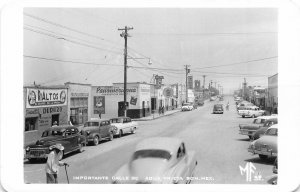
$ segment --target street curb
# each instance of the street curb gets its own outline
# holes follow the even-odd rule
[[[177,111],[169,114],[159,116],[149,119],[131,119],[134,121],[149,121],[157,119],[162,117],[169,116],[176,113],[180,112],[180,110]]]

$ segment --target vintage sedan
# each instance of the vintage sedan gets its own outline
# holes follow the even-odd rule
[[[123,184],[128,183],[135,184],[153,184],[164,183],[169,184],[186,183],[190,183],[197,164],[194,151],[187,151],[187,150],[183,141],[176,138],[158,137],[156,138],[149,138],[142,141],[137,145],[135,151],[132,156],[129,163],[124,165],[118,170],[113,178],[113,183],[116,184],[118,183]]]
[[[264,136],[264,134],[270,126],[271,126],[278,123],[278,119],[277,116],[271,116],[273,117],[265,121],[264,125],[259,128],[259,129],[255,131],[251,137],[251,139],[255,140],[259,139],[263,134]]]
[[[184,103],[183,105],[182,103],[181,111],[192,111],[194,108],[193,104],[188,103]]]
[[[82,129],[83,132],[86,137],[88,143],[92,143],[94,145],[98,145],[100,141],[106,139],[113,140],[114,134],[116,130],[116,127],[112,126],[110,122],[110,120],[100,119],[92,119],[94,120],[90,120],[85,123],[83,128]]]
[[[277,142],[278,130],[278,126],[277,124],[268,128],[265,134],[260,138],[259,139],[252,142],[251,143],[248,149],[248,151],[254,154],[258,154],[261,159],[265,159],[269,157],[277,157]]]
[[[253,117],[253,118],[264,115],[266,112],[264,110],[260,110],[259,107],[255,106],[248,106],[243,109],[241,110],[238,110],[238,114],[244,118],[245,117]]]
[[[239,128],[239,134],[243,135],[247,135],[251,140],[253,134],[260,128],[261,128],[268,119],[271,119],[275,117],[273,116],[262,116],[255,118],[251,124],[240,124],[239,126],[240,130]]]
[[[114,118],[110,119],[111,125],[114,126],[114,135],[121,137],[125,134],[128,133],[134,134],[138,128],[138,123],[131,120],[131,118],[127,117],[117,117],[119,118]]]
[[[213,114],[223,114],[224,110],[223,108],[223,104],[215,104],[213,107]]]
[[[64,148],[64,150],[60,159],[63,158],[63,155],[70,153],[74,151],[82,152],[82,148],[86,143],[85,136],[81,135],[79,131],[76,127],[68,125],[64,125],[62,126],[58,126],[49,128],[44,131],[41,138],[33,144],[29,145],[25,148],[25,158],[32,162],[38,159],[47,159],[47,157],[49,153],[50,152],[49,147],[55,144],[61,144]]]

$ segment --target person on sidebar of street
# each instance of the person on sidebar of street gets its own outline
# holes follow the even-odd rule
[[[59,166],[64,166],[64,165],[68,166],[68,164],[59,160],[59,159],[62,154],[62,150],[63,152],[64,148],[61,144],[58,144],[50,146],[50,152],[48,155],[48,157],[45,169],[46,173],[46,178],[47,184],[50,183],[52,183],[57,184],[58,182],[57,178],[59,170]]]

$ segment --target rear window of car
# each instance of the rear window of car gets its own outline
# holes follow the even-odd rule
[[[157,158],[169,160],[171,157],[171,156],[170,152],[163,150],[138,150],[140,151],[136,151],[133,155],[133,160],[145,158]]]
[[[123,122],[121,118],[117,118],[115,119],[111,119],[111,123],[122,123]]]
[[[99,126],[99,122],[86,122],[84,125],[84,127],[90,127],[95,126]]]
[[[261,124],[265,123],[265,119],[255,119],[253,123],[256,124]]]

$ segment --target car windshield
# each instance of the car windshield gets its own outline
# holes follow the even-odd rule
[[[261,124],[265,123],[265,119],[255,119],[253,123],[256,124]]]
[[[90,127],[95,126],[99,126],[99,122],[86,122],[84,125],[84,127]]]
[[[51,130],[43,132],[42,137],[55,136],[62,136],[63,135],[63,131],[57,130]]]
[[[181,106],[189,106],[189,104],[187,103],[185,103]]]
[[[133,160],[145,158],[159,158],[168,160],[172,157],[171,156],[170,152],[163,150],[138,150],[140,151],[136,151],[133,155]]]
[[[278,136],[278,129],[274,128],[270,128],[272,129],[268,129],[265,134],[265,135]]]
[[[118,118],[114,119],[111,119],[111,123],[122,123],[123,122],[122,119]]]

